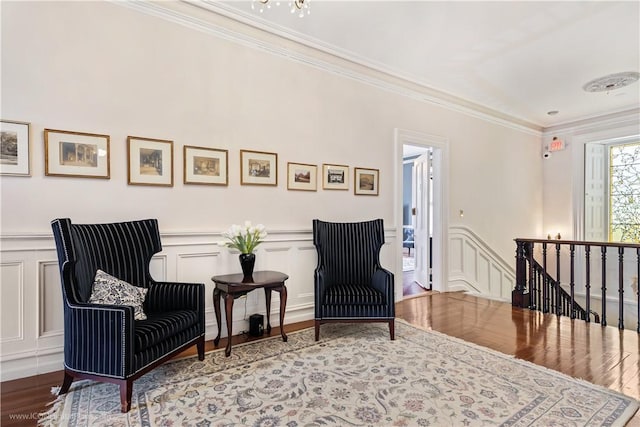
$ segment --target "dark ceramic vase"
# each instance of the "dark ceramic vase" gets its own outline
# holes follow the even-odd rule
[[[239,258],[242,270],[244,276],[247,277],[251,276],[254,270],[255,260],[255,254],[251,253],[246,254],[239,254]]]

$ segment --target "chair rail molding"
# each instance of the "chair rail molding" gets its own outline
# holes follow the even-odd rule
[[[510,301],[515,282],[515,268],[494,251],[488,244],[469,228],[461,225],[454,225],[449,227],[449,274],[448,291],[464,291],[492,299]]]

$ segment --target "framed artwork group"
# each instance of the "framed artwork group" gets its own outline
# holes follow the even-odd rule
[[[379,170],[377,169],[354,167],[354,194],[359,195],[370,195],[377,196],[379,193]],[[323,185],[323,189],[328,190],[349,190],[349,166],[333,164],[323,164],[322,173]]]
[[[110,135],[53,129],[44,129],[45,176],[110,179]],[[127,174],[128,184],[172,187],[174,183],[173,174],[174,167],[173,140],[168,140],[134,136],[127,136]],[[183,184],[229,186],[229,152],[225,149],[184,145],[183,150]],[[30,176],[30,123],[6,120],[0,120],[0,175]],[[287,190],[318,191],[318,179],[321,179],[323,190],[349,190],[349,165],[322,163],[320,178],[318,175],[318,165],[305,163],[287,162]],[[240,185],[278,186],[278,153],[240,149]],[[353,172],[354,195],[379,195],[379,169],[354,167]]]

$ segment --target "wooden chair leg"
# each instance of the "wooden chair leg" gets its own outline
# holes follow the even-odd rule
[[[127,413],[130,409],[131,405],[132,395],[133,381],[129,379],[124,380],[120,381],[120,386],[121,408],[121,413]]]
[[[202,361],[204,360],[205,350],[205,343],[204,336],[202,336],[197,342],[196,344],[198,353],[198,358],[201,362]]]
[[[395,340],[395,319],[391,319],[389,322],[390,339],[393,340]]]
[[[315,341],[317,341],[319,340],[320,326],[320,322],[319,320],[315,320]]]
[[[59,395],[66,394],[69,390],[72,383],[74,379],[75,378],[71,375],[66,371],[65,370],[64,376],[63,383],[58,394]]]

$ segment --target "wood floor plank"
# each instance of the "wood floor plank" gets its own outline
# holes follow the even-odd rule
[[[440,293],[427,291],[422,295],[406,299],[396,305],[396,316],[422,328],[431,329],[576,377],[640,399],[640,337],[635,331],[620,331],[613,326],[604,327],[600,325],[512,307],[507,303],[480,298],[461,293]],[[62,371],[1,383],[1,413],[0,426],[36,426],[37,414],[45,410],[48,403],[52,401],[51,387],[59,386],[62,378]],[[286,332],[312,327],[313,320],[284,326]],[[242,335],[233,336],[233,344],[261,339]],[[640,413],[636,414],[626,427],[640,427]],[[183,357],[195,354],[195,349],[189,349],[178,356]],[[214,349],[212,342],[208,341],[205,346],[207,351]],[[275,327],[271,332],[272,336],[280,335],[279,328]],[[226,347],[226,339],[221,339],[218,349]],[[25,416],[30,419],[15,420],[16,415]]]

